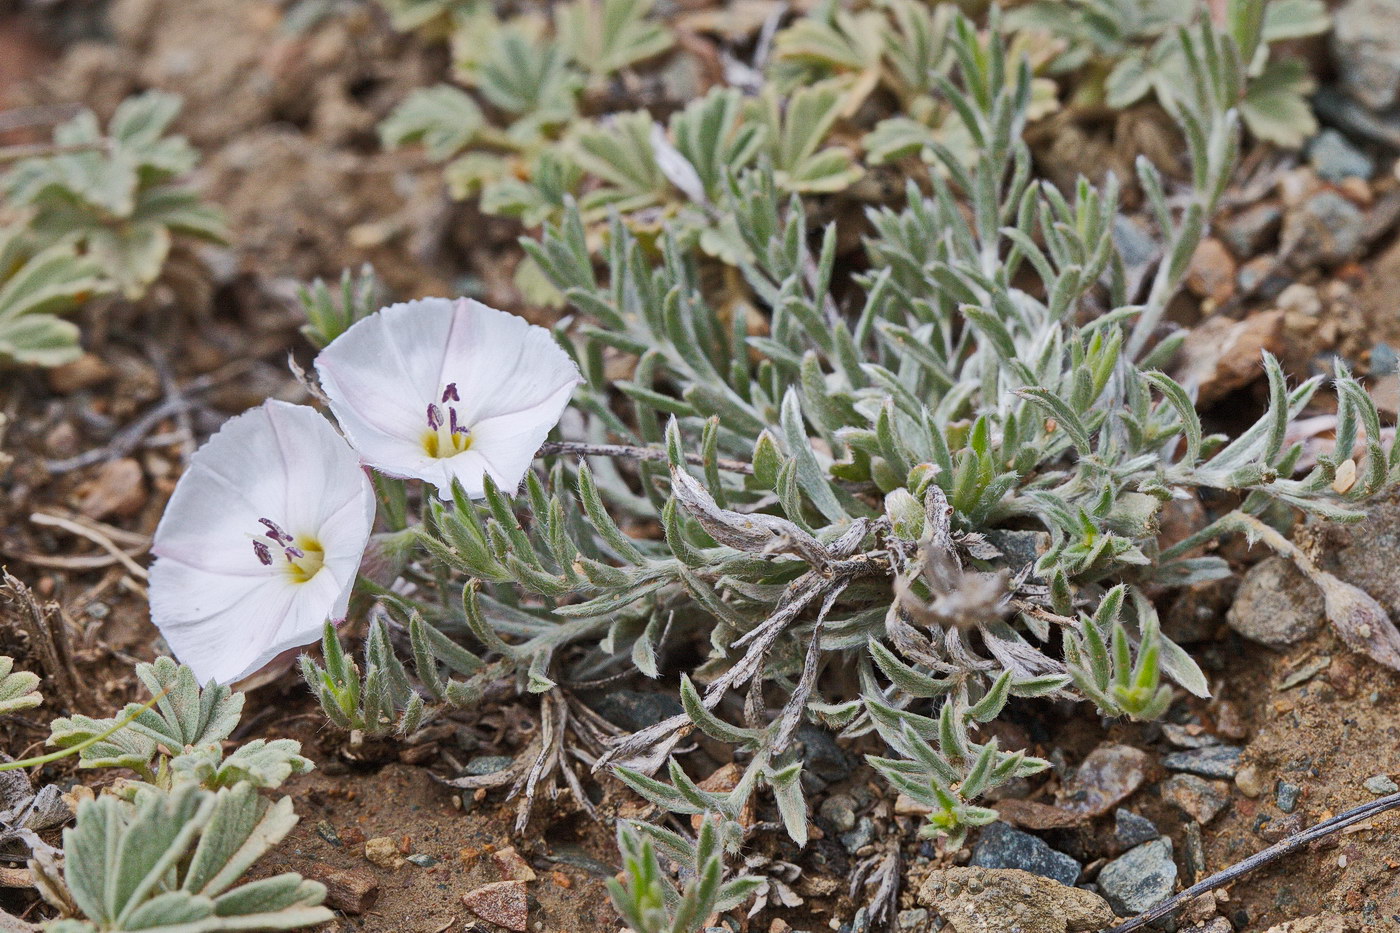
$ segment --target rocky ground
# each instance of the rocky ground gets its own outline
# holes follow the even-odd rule
[[[86,324],[103,339],[102,353],[46,375],[15,373],[1,389],[0,544],[5,564],[33,586],[68,639],[56,647],[7,614],[0,647],[57,684],[73,709],[102,715],[133,695],[128,665],[154,652],[138,565],[185,456],[225,417],[267,397],[300,398],[284,358],[306,352],[290,298],[295,282],[371,262],[398,297],[454,292],[469,278],[493,305],[527,311],[511,283],[516,228],[446,199],[438,172],[412,153],[382,153],[373,127],[409,88],[432,83],[443,70],[442,52],[393,33],[373,5],[237,0],[62,0],[0,14],[0,106],[80,100],[106,113],[126,94],[152,86],[179,91],[188,102],[179,126],[206,155],[198,183],[231,217],[232,246],[200,254],[213,276],[174,277],[144,306]],[[1027,748],[1055,763],[1048,779],[1014,785],[995,804],[1003,818],[955,853],[917,840],[918,808],[891,795],[850,749],[813,730],[804,740],[819,805],[813,842],[800,854],[760,840],[748,868],[771,879],[750,929],[772,932],[870,929],[852,878],[883,869],[903,878],[893,925],[900,932],[1005,930],[1090,930],[1147,908],[1179,889],[1313,823],[1395,790],[1400,771],[1400,688],[1396,674],[1350,652],[1324,626],[1320,595],[1286,563],[1230,543],[1238,578],[1163,597],[1166,625],[1201,660],[1215,687],[1212,701],[1180,701],[1163,724],[1102,723],[1085,707],[1016,706],[998,729],[1004,746]],[[1337,357],[1368,375],[1372,394],[1392,423],[1400,406],[1400,247],[1394,235],[1400,216],[1400,2],[1351,0],[1340,5],[1335,36],[1312,52],[1324,76],[1316,105],[1326,129],[1300,154],[1254,149],[1214,233],[1197,254],[1177,322],[1197,327],[1178,366],[1196,377],[1208,418],[1225,430],[1259,410],[1259,350],[1277,353],[1295,378],[1328,369]],[[256,691],[244,735],[294,735],[320,768],[290,784],[303,823],[266,871],[293,869],[327,882],[343,928],[370,931],[613,930],[602,881],[618,868],[610,830],[571,808],[566,799],[539,801],[527,834],[512,833],[517,804],[498,792],[458,792],[433,778],[496,772],[529,743],[539,712],[525,700],[452,722],[413,748],[352,748],[328,731],[294,677]],[[1332,933],[1400,925],[1400,815],[1383,815],[1311,846],[1187,907],[1179,928]],[[1400,499],[1360,526],[1300,528],[1297,539],[1324,568],[1364,588],[1400,619]],[[674,699],[630,689],[592,700],[604,715],[632,728],[670,713]],[[11,754],[31,752],[48,732],[40,721],[10,716],[0,726]],[[593,787],[608,814],[644,815],[637,801],[606,780]],[[1324,402],[1299,427],[1299,438],[1326,450],[1330,418]],[[23,915],[37,904],[24,887],[0,891],[0,906]],[[1069,154],[1056,171],[1099,170],[1088,155]],[[1091,131],[1066,125],[1065,137],[1092,143]]]

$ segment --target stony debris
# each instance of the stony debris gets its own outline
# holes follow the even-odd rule
[[[1178,870],[1172,857],[1173,847],[1170,838],[1161,838],[1140,845],[1104,866],[1098,877],[1098,885],[1111,906],[1120,916],[1132,916],[1147,910],[1164,900],[1172,894],[1176,883]]]
[[[528,897],[525,883],[520,881],[503,881],[484,885],[462,896],[464,905],[480,918],[510,930],[522,933],[527,930],[528,912]]]
[[[506,847],[492,854],[491,858],[505,880],[526,882],[535,880],[537,876],[535,871],[518,852],[514,847]]]
[[[89,518],[101,520],[111,517],[128,517],[136,514],[143,508],[147,500],[144,475],[140,462],[131,458],[122,458],[109,461],[101,466],[94,477],[83,484],[79,490],[78,510]]]
[[[1336,10],[1332,36],[1333,58],[1339,68],[1342,86],[1352,97],[1371,110],[1382,111],[1400,103],[1400,3],[1395,0],[1348,0]]]
[[[1120,807],[1115,813],[1114,838],[1120,849],[1125,850],[1133,848],[1143,843],[1160,838],[1160,832],[1154,823],[1145,817]]]
[[[1275,647],[1291,645],[1315,634],[1325,622],[1324,601],[1321,591],[1299,571],[1290,560],[1280,557],[1270,557],[1252,567],[1245,575],[1234,602],[1227,615],[1227,622],[1232,629],[1250,640]]]
[[[1228,790],[1224,784],[1206,780],[1193,774],[1177,774],[1161,784],[1161,795],[1164,800],[1182,810],[1202,825],[1207,824],[1223,811],[1229,802]]]
[[[1020,831],[1000,821],[989,825],[982,830],[973,849],[969,866],[992,869],[1020,869],[1058,882],[1063,885],[1074,885],[1083,869],[1080,863],[1068,855],[1053,849],[1039,837]]]
[[[1228,301],[1235,293],[1237,268],[1235,260],[1224,243],[1212,237],[1202,239],[1191,259],[1184,282],[1188,290],[1206,301],[1203,310],[1207,313]]]
[[[1354,146],[1348,139],[1335,129],[1328,128],[1319,133],[1308,145],[1308,158],[1319,178],[1331,182],[1340,182],[1348,178],[1369,179],[1376,169],[1374,163],[1369,157]]]
[[[403,866],[406,861],[393,838],[385,836],[367,839],[364,846],[365,857],[372,863],[381,868],[388,870],[395,870]]]
[[[1112,924],[1116,918],[1103,898],[1086,890],[1066,886],[1023,870],[964,867],[933,871],[926,877],[917,893],[918,901],[943,917],[953,933],[1004,933],[1010,929],[1025,933],[1074,933],[1101,929]]]
[[[1352,933],[1353,927],[1337,914],[1327,912],[1315,916],[1287,921],[1271,927],[1264,933]]]
[[[48,370],[45,375],[50,389],[61,395],[67,395],[97,386],[111,379],[114,374],[114,368],[98,355],[86,351],[81,357],[74,361]]]
[[[1280,251],[1292,269],[1302,270],[1334,265],[1356,258],[1364,244],[1365,218],[1360,208],[1335,190],[1322,190],[1308,198],[1296,209],[1287,213],[1282,229]]]
[[[1296,810],[1302,792],[1299,786],[1283,781],[1279,781],[1276,786],[1275,793],[1275,804],[1284,814],[1291,814]]]
[[[1242,751],[1241,747],[1230,745],[1215,745],[1181,751],[1166,755],[1162,763],[1169,769],[1211,778],[1233,779],[1239,768]]]
[[[1240,768],[1235,777],[1235,784],[1245,796],[1254,799],[1262,796],[1267,789],[1267,785],[1263,774],[1257,766],[1251,764]]]
[[[1378,796],[1383,796],[1400,792],[1400,786],[1386,774],[1378,774],[1367,779],[1362,783],[1366,790]]]
[[[1145,780],[1150,766],[1149,756],[1142,750],[1125,745],[1106,743],[1094,749],[1084,760],[1071,778],[1066,782],[1058,798],[1059,806],[1063,809],[1095,817],[1106,813],[1137,790]]]
[[[1178,357],[1181,362],[1172,374],[1183,386],[1196,388],[1199,405],[1206,406],[1233,391],[1254,383],[1260,376],[1259,360],[1261,352],[1266,350],[1279,356],[1283,351],[1283,311],[1265,311],[1237,321],[1220,316],[1210,317],[1188,334]]]
[[[818,815],[827,820],[839,832],[848,832],[856,826],[856,815],[854,809],[854,803],[849,797],[839,794],[833,794],[821,802]]]
[[[1283,214],[1281,208],[1269,202],[1261,202],[1246,209],[1223,223],[1221,236],[1237,258],[1244,259],[1254,257],[1267,249],[1280,228]]]

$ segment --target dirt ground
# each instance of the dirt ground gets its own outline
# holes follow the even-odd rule
[[[397,297],[453,293],[470,281],[492,305],[528,312],[511,283],[516,227],[446,199],[439,173],[414,152],[383,153],[373,128],[408,89],[435,82],[445,66],[442,51],[394,33],[371,4],[350,3],[321,19],[295,25],[283,4],[256,0],[58,0],[38,16],[0,9],[0,106],[81,101],[106,114],[127,94],[147,88],[174,89],[187,100],[178,126],[205,153],[197,183],[229,216],[232,246],[206,251],[213,284],[175,277],[140,307],[88,325],[109,337],[102,358],[62,380],[32,372],[9,374],[0,394],[4,448],[16,456],[0,484],[0,546],[6,566],[57,606],[72,636],[71,666],[84,684],[70,708],[102,716],[134,695],[129,664],[156,654],[139,575],[80,535],[32,516],[87,516],[82,525],[139,560],[185,457],[221,419],[267,397],[302,398],[285,364],[287,352],[308,356],[290,299],[294,282],[372,263]],[[467,796],[438,782],[474,753],[520,751],[537,712],[525,704],[452,720],[434,742],[400,751],[350,749],[328,729],[294,675],[254,692],[241,738],[289,735],[302,740],[319,770],[288,783],[302,819],[291,840],[262,867],[378,891],[336,922],[345,929],[423,933],[488,929],[463,906],[462,895],[508,876],[496,854],[512,846],[530,867],[530,931],[603,931],[617,928],[602,882],[618,869],[611,829],[590,820],[565,798],[540,801],[527,833],[513,834],[516,804],[500,792]],[[1201,637],[1191,646],[1215,684],[1215,700],[1177,706],[1175,726],[1242,745],[1254,780],[1223,783],[1229,804],[1200,830],[1201,847],[1191,852],[1192,820],[1160,796],[1160,757],[1176,748],[1160,726],[1100,722],[1086,707],[1013,708],[1006,737],[1056,761],[1057,774],[1035,787],[1031,799],[1049,802],[1078,762],[1106,741],[1145,749],[1155,765],[1144,787],[1124,802],[1176,840],[1185,882],[1216,871],[1307,825],[1374,798],[1362,783],[1379,774],[1400,775],[1400,688],[1395,674],[1353,654],[1325,631],[1279,652],[1242,639],[1224,625],[1229,593],[1199,594]],[[1222,915],[1237,930],[1264,930],[1288,920],[1330,913],[1344,931],[1400,925],[1400,817],[1390,813],[1236,882],[1205,916]],[[819,817],[813,843],[800,855],[757,842],[768,868],[783,875],[803,906],[763,910],[750,930],[837,930],[856,912],[846,887],[857,860],[899,849],[911,872],[900,905],[911,909],[920,872],[960,857],[915,839],[917,817],[902,813],[867,768],[838,764],[828,791],[857,798],[880,830],[871,852],[850,856]],[[1334,273],[1349,289],[1334,318],[1306,330],[1331,327],[1330,346],[1377,338],[1400,346],[1400,246],[1380,242],[1369,258]],[[1114,851],[1111,814],[1042,835],[1085,864],[1088,881]],[[1379,587],[1400,560],[1400,536],[1370,525],[1346,533],[1375,563],[1357,583]],[[38,720],[7,715],[0,724],[6,750],[17,757],[37,750],[48,732]],[[605,813],[639,813],[638,804],[614,783],[594,782]],[[380,866],[365,859],[365,840],[390,836],[405,862]],[[29,636],[0,627],[0,651],[39,664]],[[0,891],[0,907],[33,916],[35,897],[23,889]],[[129,444],[123,430],[164,404],[169,411]],[[1277,805],[1279,780],[1300,789],[1292,814]],[[118,456],[79,466],[72,459],[104,446]],[[1247,407],[1256,401],[1250,387],[1222,397]],[[66,713],[65,699],[50,690],[49,714]],[[1324,537],[1318,553],[1335,554],[1341,545]],[[1235,548],[1227,556],[1244,563],[1257,557]],[[73,778],[61,765],[46,776]]]

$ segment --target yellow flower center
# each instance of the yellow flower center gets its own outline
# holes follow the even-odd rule
[[[296,549],[301,552],[301,556],[294,556],[295,552],[287,552],[286,557],[285,571],[293,582],[304,583],[314,578],[324,564],[324,550],[319,541],[304,535],[297,538],[295,542]]]
[[[449,458],[469,450],[473,444],[471,434],[463,431],[452,432],[445,426],[435,431],[431,430],[425,432],[422,439],[423,447],[428,456],[435,458]]]

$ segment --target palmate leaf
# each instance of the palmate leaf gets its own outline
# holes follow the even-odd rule
[[[38,691],[40,681],[39,677],[31,672],[14,670],[14,662],[12,658],[0,655],[0,714],[13,713],[21,710],[33,708],[42,705],[43,697]]]
[[[0,228],[0,355],[21,363],[51,366],[70,361],[80,354],[78,328],[54,315],[75,308],[90,297],[110,290],[95,263],[78,255],[72,245],[60,244],[36,251],[31,240],[20,227]]]
[[[441,161],[450,158],[471,142],[484,121],[480,108],[468,94],[450,85],[441,84],[431,88],[417,89],[401,102],[379,126],[379,134],[384,145],[389,148],[396,148],[412,142],[421,142],[430,158]]]
[[[134,805],[106,795],[80,804],[75,827],[64,831],[65,862],[60,892],[43,891],[60,906],[65,899],[77,906],[83,918],[60,922],[54,928],[71,931],[146,931],[176,933],[216,933],[228,930],[293,930],[325,922],[334,916],[321,904],[327,894],[323,885],[289,873],[237,886],[245,871],[285,837],[297,821],[288,797],[274,803],[262,798],[251,784],[243,783],[216,792],[185,784],[167,792],[150,789],[140,792]]]
[[[755,102],[752,108],[752,118],[766,129],[765,149],[775,169],[778,183],[787,190],[811,193],[840,191],[860,178],[863,172],[849,151],[840,147],[822,147],[830,130],[840,116],[843,101],[840,89],[834,82],[823,82],[797,91],[784,100],[771,91]]]
[[[1251,133],[1260,138],[1288,148],[1296,148],[1316,133],[1318,125],[1308,100],[1315,86],[1305,63],[1296,59],[1277,59],[1269,62],[1263,72],[1249,82],[1246,93],[1239,105],[1240,114]]]
[[[230,735],[241,717],[245,695],[211,682],[201,691],[190,668],[163,656],[153,663],[137,665],[136,674],[153,696],[164,693],[153,708],[142,710],[142,704],[130,703],[119,716],[100,720],[80,715],[53,721],[48,743],[65,749],[106,731],[122,720],[134,716],[129,726],[79,752],[81,767],[127,767],[152,777],[154,758],[162,752],[173,757],[190,747],[217,745]]]
[[[556,33],[572,61],[596,77],[603,77],[666,51],[674,40],[662,24],[647,19],[655,0],[574,0],[555,7]]]

